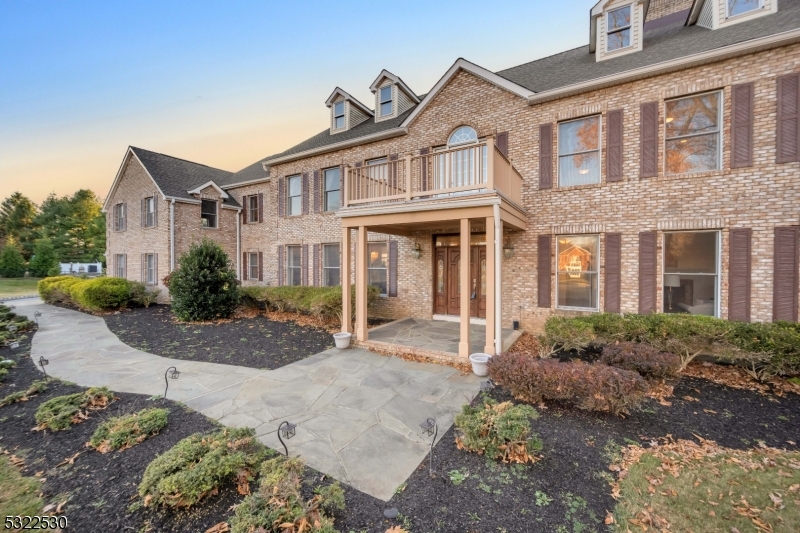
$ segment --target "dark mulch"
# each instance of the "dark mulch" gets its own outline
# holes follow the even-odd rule
[[[288,322],[273,321],[263,316],[240,318],[213,323],[188,324],[176,321],[168,305],[155,305],[148,308],[125,309],[117,313],[102,315],[109,329],[127,345],[155,354],[180,359],[210,362],[268,369],[275,369],[328,349],[334,346],[332,335],[325,331]]]

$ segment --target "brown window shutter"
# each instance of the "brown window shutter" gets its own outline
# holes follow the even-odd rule
[[[538,249],[537,268],[537,278],[538,307],[543,308],[551,308],[551,277],[552,273],[551,250],[551,235],[538,235],[537,245]]]
[[[112,214],[113,218],[112,225],[114,231],[119,231],[119,226],[118,222],[119,218],[118,213],[119,209],[119,205],[115,204],[112,210]]]
[[[277,248],[278,264],[278,279],[276,284],[279,286],[285,285],[284,270],[284,246],[279,244]]]
[[[397,297],[398,291],[398,242],[393,240],[389,242],[389,251],[388,280],[388,297]]]
[[[745,322],[750,322],[751,290],[751,238],[752,230],[747,228],[730,229],[729,258],[728,319]]]
[[[313,286],[320,286],[320,244],[314,244],[312,251],[312,259],[313,281]]]
[[[621,233],[607,233],[605,236],[605,270],[604,311],[614,313],[619,313],[621,309]]]
[[[257,214],[258,219],[257,222],[260,223],[264,221],[263,210],[264,201],[264,197],[263,193],[258,193],[258,197],[257,201],[258,207],[258,216]]]
[[[800,73],[781,76],[777,80],[777,163],[786,163],[800,161],[800,148],[798,139],[800,138]]]
[[[127,254],[123,254],[123,277],[127,278]]]
[[[278,212],[278,217],[285,217],[285,205],[286,201],[285,182],[285,177],[280,177],[278,180],[277,192]]]
[[[301,283],[304,287],[308,285],[309,248],[307,244],[303,244],[301,249],[302,253],[301,260]]]
[[[248,269],[248,252],[243,252],[242,255],[242,273],[241,278],[243,281],[248,279],[249,272]]]
[[[640,111],[639,152],[639,178],[653,178],[658,176],[658,102],[649,102],[642,105]]]
[[[244,195],[242,197],[242,207],[243,205],[242,214],[242,224],[247,224],[248,222],[248,196]]]
[[[146,199],[142,198],[140,202],[141,222],[140,220],[141,227],[146,227]]]
[[[153,195],[154,213],[153,226],[156,227],[158,226],[158,193],[154,193]]]
[[[428,191],[428,157],[426,157],[429,153],[429,148],[421,148],[420,151],[421,158],[420,159],[421,170],[420,183],[422,191]]]
[[[607,163],[607,182],[615,182],[623,180],[623,109],[609,111],[607,114],[607,145],[606,149]]]
[[[779,320],[797,322],[798,318],[798,270],[800,266],[800,246],[797,242],[800,238],[800,227],[776,227],[774,238],[774,272],[773,321]]]
[[[314,170],[313,175],[313,195],[314,213],[320,213],[322,204],[323,197],[323,193],[321,183],[321,174],[319,170]]]
[[[553,125],[550,123],[540,125],[539,130],[539,189],[550,189],[553,185],[553,130]]]
[[[753,166],[753,98],[754,88],[753,83],[735,85],[731,88],[732,94],[732,120],[731,129],[732,135],[731,168],[741,168]]]
[[[647,314],[656,312],[656,304],[657,250],[656,248],[657,236],[655,231],[639,233],[639,314]]]
[[[263,252],[259,251],[258,254],[258,279],[259,281],[263,281]]]
[[[509,135],[507,131],[497,134],[496,141],[496,147],[499,152],[507,159],[509,158],[508,153],[508,135]]]
[[[309,178],[308,173],[302,173],[302,214],[309,214]]]

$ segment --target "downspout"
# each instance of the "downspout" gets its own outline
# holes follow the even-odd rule
[[[241,208],[237,210],[236,225],[236,269],[239,280],[242,280],[241,263],[241,214],[242,210]]]
[[[170,203],[170,272],[174,271],[175,267],[175,225],[174,223],[175,219],[174,215],[175,211],[175,199],[173,198]]]
[[[494,230],[495,230],[494,243],[495,277],[494,275],[495,289],[494,293],[495,299],[495,353],[500,354],[502,350],[502,313],[501,302],[502,304],[501,292],[502,288],[501,283],[501,273],[502,263],[501,258],[503,250],[502,249],[501,234],[502,230],[499,204],[493,204]]]

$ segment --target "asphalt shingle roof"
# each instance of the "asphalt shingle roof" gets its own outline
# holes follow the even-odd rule
[[[212,180],[219,186],[227,185],[233,173],[223,170],[135,147],[130,147],[142,163],[165,195],[178,198],[193,199],[187,192]],[[230,197],[222,203],[232,206],[240,207],[234,198]]]

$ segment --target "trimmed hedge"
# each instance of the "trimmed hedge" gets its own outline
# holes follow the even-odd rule
[[[667,352],[686,357],[698,352],[708,353],[735,363],[767,370],[771,374],[787,375],[800,374],[800,324],[787,322],[761,323],[748,323],[728,321],[712,317],[686,314],[651,314],[647,315],[629,314],[598,313],[574,318],[550,317],[545,324],[545,342],[568,350],[572,349],[583,350],[591,344],[605,344],[617,341],[627,341],[645,343]]]
[[[45,278],[39,281],[37,287],[41,298],[47,302],[61,302],[71,304],[92,311],[99,311],[124,307],[130,304],[143,305],[147,306],[157,297],[159,290],[150,289],[141,283],[113,277],[83,278],[72,276],[58,276]]]
[[[662,351],[648,344],[627,342],[617,342],[604,347],[598,362],[602,364],[636,372],[646,378],[664,379],[677,377],[681,369],[681,358],[677,355]]]
[[[242,288],[243,304],[255,307],[263,307],[269,310],[284,312],[295,312],[327,319],[341,319],[342,307],[342,286],[324,287],[302,286],[252,286]],[[376,287],[368,286],[367,298],[368,308],[379,298],[379,291]],[[353,317],[355,314],[355,286],[351,286],[351,303]]]

